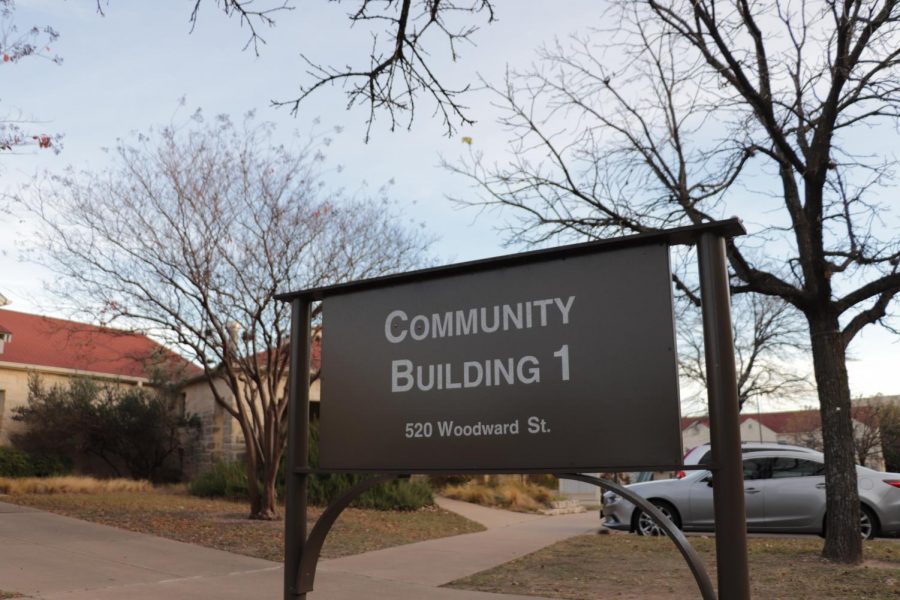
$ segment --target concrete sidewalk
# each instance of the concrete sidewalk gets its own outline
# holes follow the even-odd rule
[[[129,600],[175,600],[281,598],[283,574],[280,564],[104,526],[0,502],[0,590],[17,592],[43,600],[111,600],[128,596]],[[461,577],[492,567],[562,539],[598,528],[597,514],[586,513],[554,517],[523,515],[441,500],[441,504],[487,525],[488,531],[430,541],[321,562],[311,600],[345,600],[361,598],[463,600],[515,599],[524,597],[453,590],[435,587]]]
[[[487,531],[421,542],[320,562],[319,571],[323,573],[352,573],[381,579],[436,587],[505,563],[561,540],[585,533],[596,532],[600,525],[597,512],[590,512],[550,517],[503,511],[440,498],[439,503],[442,507],[459,513],[488,527]]]

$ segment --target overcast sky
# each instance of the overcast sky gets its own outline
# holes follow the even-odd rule
[[[294,98],[301,82],[308,82],[300,52],[332,65],[358,64],[368,53],[369,38],[364,31],[348,29],[346,15],[353,3],[302,0],[295,11],[279,14],[277,27],[262,32],[266,41],[259,54],[242,50],[249,32],[208,2],[194,31],[190,33],[190,3],[176,0],[141,2],[112,0],[101,17],[96,13],[94,0],[17,0],[16,22],[22,26],[50,24],[62,34],[53,51],[63,58],[62,66],[39,60],[26,60],[14,65],[0,65],[0,115],[19,109],[45,122],[39,126],[65,135],[63,151],[57,156],[47,151],[0,156],[0,175],[4,188],[24,182],[40,169],[60,170],[66,166],[101,168],[110,159],[102,150],[133,131],[168,123],[198,107],[208,114],[227,113],[236,117],[254,108],[261,118],[275,122],[282,133],[341,130],[328,150],[329,184],[365,193],[393,179],[392,197],[403,207],[404,213],[440,238],[433,249],[442,261],[468,260],[512,252],[518,247],[503,247],[503,215],[457,209],[445,196],[472,196],[467,184],[438,167],[441,155],[451,160],[468,151],[462,136],[471,136],[474,148],[502,161],[506,135],[494,122],[498,112],[484,92],[465,98],[477,123],[449,137],[424,104],[411,131],[387,131],[385,120],[376,123],[370,143],[363,143],[365,111],[345,111],[345,98],[338,89],[323,89],[308,100],[295,118],[285,109],[270,108],[270,101]],[[602,3],[595,0],[568,0],[564,5],[537,0],[497,1],[497,22],[472,36],[478,47],[462,46],[460,62],[437,61],[453,85],[477,84],[479,76],[499,83],[506,67],[523,68],[533,60],[538,46],[590,26],[604,25]],[[28,224],[0,217],[0,292],[13,301],[13,310],[61,314],[62,309],[42,292],[43,272],[20,261],[18,251],[28,236]],[[872,329],[853,342],[849,367],[853,394],[900,394],[900,343],[897,336]],[[186,96],[187,106],[178,113],[178,98]]]

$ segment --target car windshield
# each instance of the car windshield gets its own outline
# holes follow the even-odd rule
[[[697,470],[688,472],[682,479],[685,481],[692,481],[702,479],[710,474],[710,472],[706,470]]]

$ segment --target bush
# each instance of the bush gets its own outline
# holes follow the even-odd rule
[[[193,495],[204,497],[221,497],[233,499],[246,499],[249,495],[249,490],[246,469],[241,462],[228,462],[220,461],[213,464],[212,468],[200,474],[191,481],[188,486],[188,492]]]
[[[350,506],[380,510],[399,510],[412,511],[434,504],[432,489],[424,479],[390,481],[372,488],[355,500]],[[199,475],[189,483],[188,490],[192,495],[208,497],[223,497],[235,499],[245,499],[249,496],[245,465],[239,462],[216,462],[211,469]],[[325,506],[368,476],[355,474],[334,473],[311,475],[308,481],[308,501],[310,505]],[[318,440],[318,421],[310,423],[310,443],[309,454],[311,467],[315,468],[319,465]],[[279,495],[283,499],[285,482],[284,476],[285,462],[283,458],[275,485]]]
[[[535,512],[548,507],[558,497],[555,491],[516,476],[490,478],[487,482],[472,480],[462,485],[445,487],[441,493],[448,497],[487,506],[498,507],[521,512]]]
[[[87,378],[74,378],[66,384],[45,388],[37,376],[32,376],[29,381],[28,405],[13,408],[13,419],[24,423],[25,431],[12,435],[13,444],[23,450],[42,454],[61,455],[73,458],[91,457],[107,466],[108,472],[116,476],[130,475],[133,479],[147,479],[157,482],[180,480],[180,453],[183,449],[182,427],[199,428],[199,421],[195,418],[188,419],[177,412],[177,393],[174,387],[162,381],[153,380],[152,388],[103,385]]]
[[[48,454],[28,453],[18,449],[9,447],[0,447],[0,477],[20,478],[25,477],[44,477],[68,474],[71,470],[71,463],[61,457]]]
[[[381,484],[369,490],[355,500],[350,506],[380,510],[416,510],[434,504],[432,490],[426,481],[416,480],[398,480]],[[338,473],[334,474],[317,474],[310,477],[308,487],[308,500],[311,505],[326,505],[338,497],[354,485],[368,477],[363,475]],[[319,438],[318,421],[312,421],[310,425],[310,440],[309,455],[311,468],[317,468],[319,464],[319,451],[318,442]]]
[[[432,489],[426,480],[418,480],[400,479],[377,485],[354,500],[351,506],[359,508],[367,508],[379,510],[395,510],[414,511],[434,504]],[[339,474],[317,474],[310,477],[308,488],[308,500],[309,504],[324,506],[337,498],[357,483],[369,477],[364,475],[337,473]]]
[[[429,475],[428,478],[430,484],[433,490],[440,490],[449,486],[456,486],[463,485],[477,476],[458,474],[452,474],[450,475]]]
[[[390,510],[413,511],[434,504],[432,490],[427,481],[415,479],[395,480],[377,486],[371,489],[358,498],[352,505],[361,508],[368,508],[380,510]]]

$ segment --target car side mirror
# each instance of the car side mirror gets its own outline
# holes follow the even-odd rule
[[[713,487],[713,478],[711,474],[707,474],[701,481],[702,481],[706,483],[708,487]]]

